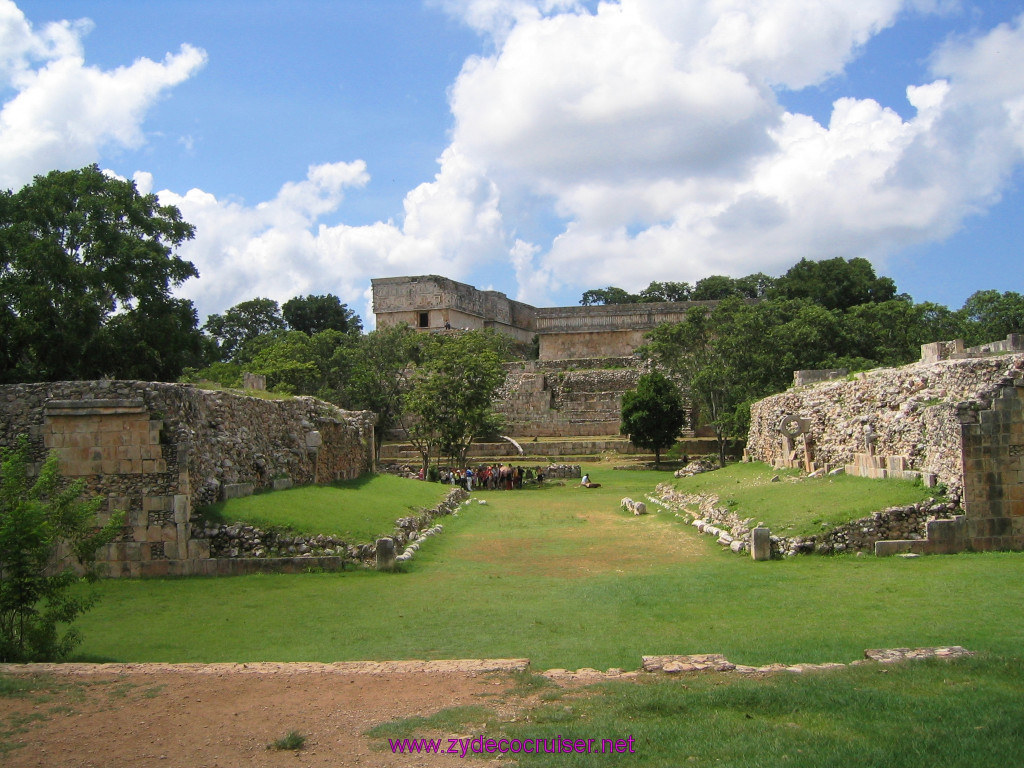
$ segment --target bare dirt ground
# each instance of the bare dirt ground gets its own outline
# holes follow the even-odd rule
[[[0,763],[8,768],[164,767],[215,768],[297,766],[427,766],[464,765],[466,760],[456,755],[394,755],[385,740],[364,736],[368,728],[400,718],[430,715],[449,706],[480,705],[507,714],[518,705],[508,694],[515,684],[509,671],[526,668],[522,660],[446,662],[358,662],[338,664],[108,665],[34,665],[0,670],[16,680],[23,674],[44,675],[45,686],[16,696],[0,696]],[[267,748],[292,730],[306,736],[305,748],[294,752]]]

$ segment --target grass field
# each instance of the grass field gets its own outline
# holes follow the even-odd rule
[[[775,535],[801,536],[819,533],[889,506],[908,505],[938,495],[937,489],[930,489],[915,481],[889,479],[883,482],[866,478],[843,475],[831,477],[808,478],[798,470],[772,470],[761,463],[736,463],[719,470],[676,481],[677,487],[690,493],[713,493],[719,495],[719,504],[731,508],[743,517],[752,517],[768,526]]]
[[[637,667],[642,654],[721,652],[737,663],[851,661],[869,647],[957,644],[1011,656],[1024,644],[1024,557],[1007,552],[913,559],[861,557],[807,557],[759,564],[724,551],[666,512],[635,518],[617,509],[621,496],[641,497],[669,474],[592,467],[590,475],[604,487],[588,491],[573,483],[534,490],[482,493],[456,518],[446,518],[444,534],[426,541],[415,558],[397,575],[364,572],[102,582],[100,603],[79,622],[85,638],[80,657],[95,660],[224,661],[490,657],[526,656],[538,667]]]
[[[537,676],[523,675],[521,697],[510,706],[492,701],[382,726],[373,733],[387,750],[386,737],[480,735],[495,738],[635,739],[635,752],[611,757],[561,753],[517,756],[521,765],[582,766],[606,762],[621,766],[850,766],[999,768],[1017,763],[1024,730],[1024,557],[1019,553],[980,553],[910,559],[815,555],[761,563],[724,551],[668,512],[633,518],[617,508],[623,495],[639,499],[670,474],[586,467],[600,489],[585,490],[573,482],[532,490],[478,493],[457,517],[444,518],[444,533],[425,541],[416,558],[393,575],[361,570],[344,573],[110,581],[99,584],[100,603],[78,622],[85,638],[78,660],[204,662],[499,657],[530,657],[534,669],[583,667],[636,669],[645,654],[717,652],[740,664],[854,661],[868,648],[957,644],[979,653],[974,659],[884,667],[876,664],[824,672],[753,679],[727,675],[606,683],[577,690],[560,688]],[[755,494],[780,488],[783,500],[810,489],[833,515],[844,497],[859,502],[865,491],[843,482],[814,486],[785,481],[764,489],[744,467],[686,481],[743,504],[762,505]],[[283,509],[300,496],[266,495]],[[443,488],[408,481],[416,492]],[[775,498],[783,516],[793,509]]]
[[[434,507],[444,496],[448,489],[436,484],[412,482],[390,475],[375,475],[325,486],[307,486],[281,491],[259,494],[212,505],[202,511],[207,520],[222,522],[244,522],[263,527],[286,527],[300,533],[312,534],[321,533],[334,535],[353,542],[367,542],[392,530],[395,520],[425,507]]]
[[[991,658],[973,658],[948,662],[936,661],[886,667],[872,665],[805,675],[784,674],[761,678],[716,675],[653,681],[603,683],[581,691],[565,690],[535,678],[533,705],[516,707],[514,718],[481,706],[451,708],[427,717],[416,717],[384,724],[369,731],[387,750],[387,739],[435,738],[452,734],[471,734],[535,745],[542,739],[546,748],[592,739],[599,750],[604,739],[626,741],[620,753],[591,755],[572,752],[507,755],[528,766],[587,766],[607,764],[653,768],[715,765],[754,768],[842,766],[846,768],[1002,768],[1019,763],[1019,751],[1024,735],[1024,703],[1019,682],[1024,676],[1024,662]]]

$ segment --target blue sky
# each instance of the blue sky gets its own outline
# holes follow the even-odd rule
[[[370,277],[439,273],[539,305],[575,304],[584,290],[613,284],[635,291],[654,279],[695,281],[710,274],[782,273],[800,258],[867,257],[916,299],[959,307],[975,289],[1024,290],[1022,216],[1024,205],[1024,2],[977,0],[628,0],[600,5],[569,0],[301,1],[0,0],[0,186],[16,188],[38,173],[96,163],[179,206],[199,233],[182,251],[202,273],[180,289],[206,315],[258,295],[281,300],[305,293],[335,293],[366,318]]]

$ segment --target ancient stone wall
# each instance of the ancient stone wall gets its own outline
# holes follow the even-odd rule
[[[507,364],[508,374],[495,402],[495,410],[508,422],[517,437],[573,437],[617,434],[619,430],[622,394],[626,391],[635,388],[641,372],[638,366],[612,369],[597,368],[569,370],[557,365],[549,369],[545,363]],[[594,359],[593,364],[598,365],[601,361]]]
[[[434,275],[372,279],[373,308],[379,328],[400,324],[423,330],[442,329],[447,322],[453,328],[476,330],[492,328],[523,342],[530,342],[535,334],[539,337],[539,358],[546,361],[631,355],[643,342],[644,333],[663,323],[683,321],[689,309],[696,306],[713,307],[717,302],[673,302],[539,308],[509,299],[502,293],[495,291],[480,291],[472,286]]]
[[[1006,354],[994,356],[923,362],[895,369],[880,369],[856,375],[853,380],[835,381],[790,390],[753,404],[747,450],[749,457],[778,466],[800,466],[809,470],[843,468],[849,473],[877,477],[921,477],[946,484],[950,499],[961,504],[967,514],[968,542],[975,548],[1024,548],[1024,415],[1021,411],[1024,383],[1024,354]]]
[[[95,381],[12,385],[0,387],[0,445],[11,446],[22,433],[28,437],[34,462],[41,463],[48,451],[57,451],[65,477],[84,479],[89,494],[104,497],[100,523],[117,510],[125,514],[124,528],[120,539],[100,553],[110,576],[185,573],[209,555],[208,545],[192,536],[191,515],[199,506],[269,486],[285,478],[299,485],[351,477],[373,469],[373,414],[346,412],[313,398],[273,401],[197,389],[186,385],[129,381]]]
[[[660,324],[683,322],[689,309],[696,306],[712,307],[718,302],[666,302],[659,303],[621,304],[546,308],[536,309],[533,327],[539,337],[540,357],[542,361],[630,355],[643,343],[645,333]]]
[[[534,307],[508,299],[504,294],[496,291],[481,291],[472,286],[435,275],[411,277],[381,278],[372,280],[373,308],[379,328],[402,324],[422,330],[435,330],[447,327],[469,330],[495,329],[525,343],[531,340],[534,332],[531,327]]]

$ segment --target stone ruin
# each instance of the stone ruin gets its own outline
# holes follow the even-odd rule
[[[1024,351],[1019,334],[1003,342],[967,350],[960,341],[924,345],[921,362],[899,368],[873,370],[843,379],[794,388],[753,404],[746,456],[779,467],[798,467],[808,472],[838,472],[869,477],[921,478],[927,485],[945,485],[949,499],[960,506],[965,514],[929,524],[928,539],[880,542],[874,547],[877,553],[1007,549],[1024,550]]]
[[[203,390],[189,385],[107,380],[0,386],[0,445],[12,447],[20,434],[28,437],[33,461],[38,468],[49,451],[57,452],[65,478],[84,479],[89,494],[105,499],[99,515],[101,525],[117,510],[126,516],[120,538],[100,551],[99,558],[109,576],[148,576],[217,573],[217,565],[201,529],[194,529],[193,515],[200,506],[264,489],[353,478],[374,469],[373,425],[376,417],[370,412],[347,412],[313,398],[271,400]]]
[[[672,302],[539,308],[508,299],[505,294],[495,291],[481,291],[472,286],[436,275],[372,279],[373,306],[378,328],[402,324],[423,331],[435,332],[450,329],[484,330],[493,329],[527,345],[537,336],[540,361],[631,356],[643,342],[644,334],[664,322],[682,322],[691,306],[714,306],[717,302]]]

